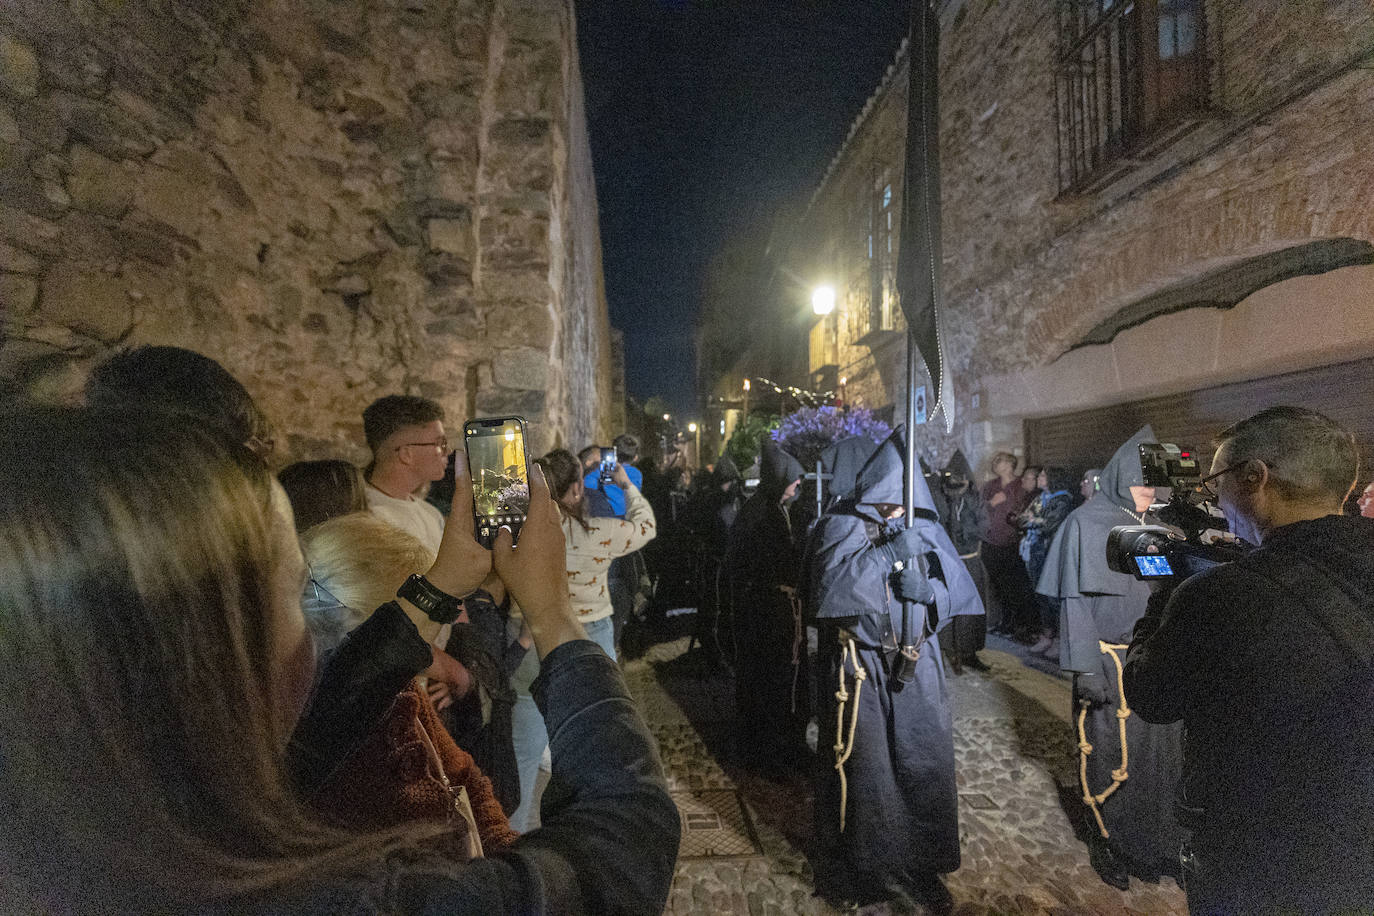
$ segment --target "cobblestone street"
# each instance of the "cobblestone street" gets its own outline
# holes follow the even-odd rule
[[[1060,799],[1077,804],[1076,766],[1068,716],[1069,690],[1066,681],[1025,666],[1011,651],[1012,644],[997,641],[981,654],[993,670],[950,677],[954,699],[963,866],[947,879],[957,914],[1186,914],[1183,894],[1170,877],[1152,885],[1133,878],[1129,892],[1121,893],[1099,881]],[[811,870],[805,854],[812,816],[809,787],[804,776],[763,777],[734,763],[733,686],[729,678],[699,678],[684,655],[686,639],[654,647],[644,658],[624,663],[629,684],[660,745],[670,787],[685,815],[683,848],[666,912],[670,914],[830,914],[838,911],[812,895]],[[905,911],[879,904],[860,911],[874,915]]]

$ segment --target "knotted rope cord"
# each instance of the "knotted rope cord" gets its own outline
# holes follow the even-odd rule
[[[794,629],[793,636],[791,665],[793,670],[790,703],[790,712],[795,715],[797,711],[797,693],[801,656],[801,647],[804,631],[803,623],[802,604],[795,588],[788,586],[778,586],[779,590],[788,597],[791,605],[793,625]]]
[[[835,695],[838,701],[836,742],[833,749],[836,756],[835,768],[838,772],[840,789],[839,822],[840,833],[844,832],[847,803],[847,782],[844,766],[853,750],[862,685],[868,676],[860,661],[852,637],[841,651],[838,689]],[[848,748],[844,738],[844,707],[849,698],[845,685],[845,663],[846,657],[853,663],[855,690],[849,728]]]
[[[1083,801],[1091,810],[1103,838],[1109,837],[1099,806],[1128,779],[1128,752],[1126,728],[1126,721],[1132,713],[1127,705],[1124,690],[1124,670],[1122,662],[1116,652],[1128,650],[1129,646],[1120,644],[1109,644],[1099,640],[1099,651],[1113,659],[1117,674],[1119,702],[1116,714],[1118,721],[1121,750],[1121,766],[1112,771],[1112,784],[1100,794],[1093,794],[1088,784],[1087,769],[1088,759],[1094,747],[1087,741],[1085,727],[1087,706],[1080,707],[1077,722],[1080,762],[1080,781],[1083,791]]]

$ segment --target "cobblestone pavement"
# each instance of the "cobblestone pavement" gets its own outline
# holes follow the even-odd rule
[[[1124,894],[1102,883],[1091,869],[1086,851],[1065,811],[1077,805],[1076,765],[1069,721],[1069,690],[1066,681],[1026,666],[1015,655],[989,648],[981,654],[993,670],[950,677],[955,703],[955,734],[963,866],[947,879],[958,916],[978,914],[1186,914],[1184,895],[1170,877],[1153,884],[1134,879]],[[713,851],[729,855],[683,856],[679,861],[666,912],[670,914],[737,914],[755,916],[839,913],[812,894],[812,871],[804,853],[810,832],[811,804],[808,782],[802,775],[764,776],[734,763],[733,682],[726,677],[701,678],[685,653],[686,639],[653,647],[645,657],[624,663],[628,682],[659,743],[671,788],[696,826],[712,821],[728,823]],[[860,911],[868,916],[914,911],[880,903]],[[739,818],[736,796],[744,806],[744,829],[730,832],[728,821]]]

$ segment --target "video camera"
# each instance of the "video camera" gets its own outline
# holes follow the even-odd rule
[[[1203,471],[1197,454],[1170,443],[1142,443],[1139,447],[1144,486],[1169,488],[1170,496],[1168,503],[1152,510],[1163,524],[1113,527],[1109,533],[1106,546],[1107,562],[1110,570],[1132,575],[1141,580],[1184,579],[1202,571],[1237,559],[1249,549],[1243,542],[1224,538],[1227,528],[1226,522],[1202,485]]]

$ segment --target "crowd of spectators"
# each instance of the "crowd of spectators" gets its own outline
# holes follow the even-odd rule
[[[681,827],[652,741],[615,665],[607,587],[569,578],[568,570],[590,571],[652,539],[655,517],[623,469],[616,476],[628,518],[611,522],[585,517],[576,458],[556,451],[530,470],[530,509],[517,541],[503,528],[491,550],[474,539],[472,484],[462,452],[454,454],[449,518],[422,497],[451,461],[442,410],[431,400],[395,394],[371,404],[362,417],[372,460],[364,470],[338,459],[296,463],[271,476],[272,429],[242,385],[212,359],[173,347],[144,347],[111,357],[91,375],[83,407],[10,406],[0,447],[0,688],[0,777],[9,806],[0,840],[0,904],[6,912],[658,912],[664,907]],[[525,700],[539,719],[539,751],[551,770],[535,827],[515,816],[534,803],[521,771],[520,708]],[[571,461],[573,487],[554,471]]]

